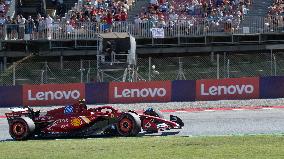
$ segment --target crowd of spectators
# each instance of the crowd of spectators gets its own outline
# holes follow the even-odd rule
[[[141,8],[141,12],[136,15],[134,19],[134,25],[136,33],[143,33],[143,29],[142,25],[147,25],[148,30],[153,27],[164,28],[174,31],[178,27],[188,32],[192,29],[198,30],[202,32],[215,29],[221,32],[230,32],[238,28],[240,23],[245,15],[249,12],[252,0],[149,0],[148,5]],[[86,23],[90,22],[93,31],[95,29],[111,31],[114,24],[114,22],[124,22],[128,21],[128,16],[129,10],[134,2],[133,0],[82,0],[77,2],[73,8],[66,13],[62,12],[54,16],[43,16],[39,14],[35,17],[23,17],[22,15],[18,15],[15,17],[5,17],[7,5],[10,1],[8,0],[0,0],[0,24],[7,24],[6,31],[8,39],[23,39],[24,34],[30,34],[31,39],[46,38],[51,30],[63,30],[68,33],[74,32],[75,28],[84,28]],[[269,15],[278,15],[283,13],[284,0],[276,0],[269,9]],[[63,4],[63,0],[51,0],[55,5],[60,6]]]
[[[269,8],[268,14],[271,15],[282,15],[284,12],[284,0],[275,0],[271,6]]]
[[[11,0],[0,0],[0,38],[4,36],[3,33],[4,27],[2,26],[1,25],[5,24],[6,19],[6,15],[8,11],[10,3],[11,3]]]
[[[135,20],[136,26],[140,23],[149,23],[155,27],[173,27],[177,25],[185,25],[194,27],[195,24],[205,23],[205,29],[216,28],[220,28],[224,31],[231,31],[233,24],[237,28],[244,15],[248,14],[250,5],[252,4],[251,0],[150,0],[148,7],[143,7],[141,13],[137,15]]]
[[[284,9],[284,0],[274,0],[273,4],[268,8],[268,13],[265,24],[266,28],[270,31],[279,31],[283,32],[284,30],[284,15],[283,17]]]
[[[128,12],[131,6],[133,1],[127,0],[118,1],[108,0],[85,0],[87,1],[82,1],[82,2],[75,5],[68,13],[65,18],[67,18],[67,23],[69,23],[74,27],[78,26],[75,24],[83,22],[91,22],[100,23],[103,30],[111,30],[114,21],[118,22],[119,21],[127,21],[128,17]]]
[[[131,0],[118,1],[106,0],[86,0],[84,1],[79,1],[75,5],[71,10],[64,14],[60,13],[52,17],[50,15],[44,16],[38,14],[37,17],[33,18],[30,16],[25,18],[21,15],[17,15],[16,17],[6,17],[4,11],[5,10],[1,10],[2,2],[0,4],[0,26],[2,23],[1,32],[3,34],[3,24],[6,24],[6,32],[7,36],[6,39],[23,39],[25,34],[29,34],[31,39],[48,38],[51,30],[62,30],[72,34],[75,28],[82,27],[81,23],[94,22],[98,23],[103,30],[110,30],[112,26],[113,21],[126,21],[128,18],[128,12],[131,5],[133,1]],[[57,6],[61,6],[63,2],[60,0],[54,0],[53,3]]]

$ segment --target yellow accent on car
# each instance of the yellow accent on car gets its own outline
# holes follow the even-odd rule
[[[80,118],[75,118],[71,120],[71,125],[75,126],[76,127],[81,125],[81,121]]]

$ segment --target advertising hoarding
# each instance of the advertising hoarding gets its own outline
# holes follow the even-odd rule
[[[261,77],[260,80],[260,98],[266,99],[267,98],[284,98],[284,77],[282,76],[276,76],[274,77]]]
[[[86,96],[86,100],[87,104],[105,103],[108,103],[108,90],[109,86],[108,83],[104,82],[100,83],[90,83],[86,84],[85,88],[86,92],[85,91]]]
[[[201,80],[197,80],[196,83],[196,100],[219,100],[240,99],[255,99],[259,98],[259,78],[257,77],[252,77],[250,78],[231,78],[223,79]]]
[[[196,93],[195,81],[193,80],[175,80],[177,81],[172,81],[172,99],[171,101],[181,102],[184,101],[194,101],[195,99],[195,91]]]
[[[78,101],[79,99],[84,98],[85,98],[85,84],[80,83],[77,83],[73,84],[53,84],[33,85],[24,85],[23,88],[23,104],[25,105],[29,105],[33,106],[38,105],[60,105],[71,104]]]
[[[22,104],[22,86],[1,86],[0,89],[0,107],[10,107],[21,106]]]
[[[155,81],[151,82],[113,82],[109,83],[109,102],[112,103],[125,103],[146,102],[167,102],[171,101],[171,81]]]

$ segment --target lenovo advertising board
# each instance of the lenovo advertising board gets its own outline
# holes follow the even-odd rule
[[[241,99],[254,99],[259,98],[259,78],[257,77],[254,77],[250,78],[231,78],[215,80],[197,80],[196,83],[196,100],[220,100]]]
[[[172,99],[171,101],[181,102],[182,101],[194,101],[195,99],[195,89],[196,89],[195,85],[195,81],[193,80],[175,80],[177,81],[172,81]]]
[[[109,102],[112,103],[125,103],[146,102],[167,102],[171,101],[171,81],[155,81],[153,82],[120,82],[113,82],[109,83]]]
[[[284,76],[277,76],[273,77],[264,77],[260,78],[260,97],[265,99],[266,98],[284,98]]]
[[[104,82],[100,83],[90,83],[86,84],[85,88],[86,92],[85,91],[86,97],[86,102],[89,104],[106,103],[108,103],[108,85],[109,87],[108,83]]]
[[[21,106],[22,104],[22,86],[3,86],[1,87],[0,88],[0,107],[10,107]]]
[[[76,83],[78,84],[54,84],[34,85],[24,85],[23,88],[23,104],[25,105],[29,105],[33,106],[37,105],[41,106],[46,105],[62,105],[71,104],[78,101],[81,98],[85,98],[85,85],[80,83]]]

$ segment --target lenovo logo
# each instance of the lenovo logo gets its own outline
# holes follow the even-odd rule
[[[150,97],[154,98],[155,97],[162,97],[166,96],[167,92],[165,88],[151,88],[133,89],[122,89],[120,92],[117,87],[114,87],[114,98],[127,98],[140,97],[145,98]]]
[[[206,90],[204,84],[201,84],[201,95],[211,95],[215,96],[224,95],[230,94],[229,95],[239,94],[237,95],[248,94],[252,94],[254,91],[254,86],[252,85],[238,85],[220,86],[212,86],[207,89]]]
[[[79,98],[81,95],[79,90],[62,91],[58,91],[52,92],[54,91],[40,92],[32,92],[32,90],[28,90],[28,100],[32,101],[41,100],[57,100],[66,99],[64,100],[73,99],[79,99]]]

